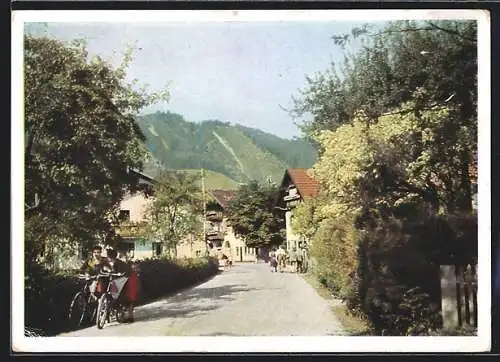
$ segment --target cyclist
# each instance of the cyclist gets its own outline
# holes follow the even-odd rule
[[[120,300],[122,304],[126,307],[128,316],[124,320],[124,322],[128,322],[130,323],[134,321],[134,303],[137,299],[138,285],[138,279],[136,274],[131,266],[117,258],[117,251],[113,249],[107,249],[108,263],[114,273],[124,273],[128,279],[120,296]]]

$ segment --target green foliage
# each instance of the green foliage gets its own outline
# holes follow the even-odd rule
[[[333,64],[325,71],[306,78],[307,84],[296,99],[291,114],[302,120],[302,128],[308,138],[314,140],[319,150],[319,158],[313,169],[313,176],[321,183],[324,199],[317,202],[313,212],[303,207],[297,228],[301,233],[310,232],[314,241],[320,276],[325,284],[332,284],[337,292],[347,296],[349,307],[367,315],[378,333],[396,335],[425,334],[438,327],[439,281],[437,266],[439,262],[463,262],[477,256],[477,216],[472,213],[472,195],[477,189],[477,62],[476,23],[472,21],[403,21],[390,23],[378,29],[368,26],[353,30],[352,34],[334,37],[336,44],[344,47],[354,38],[364,44],[358,52],[347,55],[341,68]],[[339,267],[343,250],[336,251],[339,245],[357,247],[357,273],[343,285]],[[317,228],[307,229],[307,222],[315,219],[320,222]],[[312,120],[303,120],[311,114]]]
[[[138,266],[140,271],[140,287],[139,304],[143,304],[155,299],[177,291],[188,286],[191,286],[217,273],[218,269],[218,264],[217,260],[213,258],[204,257],[194,259],[176,260],[148,259],[140,262]]]
[[[276,183],[280,182],[284,168],[296,166],[310,167],[314,161],[314,150],[310,144],[302,140],[285,140],[264,132],[240,126],[232,126],[228,123],[217,121],[206,121],[199,123],[187,122],[182,116],[169,112],[165,113],[158,112],[138,117],[138,122],[146,137],[146,145],[157,160],[165,167],[171,169],[197,169],[204,168],[221,174],[237,182],[244,183],[254,179],[260,181],[266,180],[270,177]]]
[[[321,220],[320,212],[318,212],[318,207],[320,207],[323,200],[319,197],[315,198],[307,198],[300,203],[294,208],[293,213],[293,217],[291,220],[291,226],[294,234],[299,235],[303,237],[307,240],[309,240],[314,236],[318,229],[319,224]]]
[[[159,174],[156,180],[157,182],[154,187],[154,198],[151,204],[146,207],[145,216],[149,222],[144,225],[140,232],[141,236],[149,240],[154,240],[158,242],[162,242],[167,253],[174,252],[174,256],[178,244],[186,237],[191,234],[200,234],[202,222],[201,216],[202,212],[202,199],[201,190],[197,185],[199,175],[195,175],[177,171],[167,171]]]
[[[100,57],[88,58],[85,42],[79,41],[69,44],[43,37],[35,37],[27,35],[24,40],[25,92],[25,202],[26,256],[33,262],[46,244],[56,240],[75,240],[86,246],[97,241],[110,240],[114,237],[112,214],[126,191],[140,191],[137,175],[129,172],[131,168],[141,169],[147,151],[143,144],[144,136],[133,119],[133,115],[143,107],[169,95],[165,92],[150,95],[145,91],[135,91],[133,85],[125,83],[126,69],[132,58],[132,48],[125,52],[123,62],[116,69]]]
[[[357,220],[356,225],[361,235],[358,251],[359,264],[357,274],[359,281],[357,293],[351,295],[369,318],[375,329],[380,333],[396,335],[428,334],[430,330],[435,330],[440,327],[439,307],[440,303],[440,288],[439,265],[472,262],[477,258],[476,241],[474,235],[477,230],[477,220],[474,216],[460,217],[427,216],[426,209],[412,209],[404,208],[390,212],[367,212]]]
[[[255,129],[239,125],[234,126],[239,129],[249,137],[254,142],[256,146],[267,151],[272,154],[292,168],[308,168],[313,165],[316,159],[316,152],[311,146],[310,142],[302,138],[297,138],[290,140],[283,139],[271,134]]]
[[[477,328],[476,328],[472,326],[462,326],[464,327],[450,328],[446,328],[440,329],[436,331],[432,331],[432,332],[428,334],[431,336],[477,336]]]
[[[204,181],[206,190],[217,189],[234,189],[238,188],[239,184],[233,180],[222,174],[209,170],[204,170]],[[181,170],[194,174],[200,174],[202,170]],[[200,188],[202,187],[201,183],[201,179],[197,181]]]
[[[461,130],[456,128],[449,116],[449,109],[436,107],[416,113],[412,111],[415,103],[411,102],[400,107],[394,114],[382,116],[375,122],[370,122],[363,116],[358,116],[352,123],[341,126],[334,131],[324,131],[317,138],[324,151],[314,168],[314,176],[323,183],[329,195],[336,200],[337,205],[332,205],[332,211],[341,214],[347,209],[357,211],[367,203],[379,207],[392,207],[402,203],[423,202],[439,212],[453,212],[462,206],[458,196],[467,192],[463,185],[463,175],[462,151],[473,144],[473,140],[464,136]],[[404,154],[399,151],[405,149]]]
[[[338,297],[345,300],[349,296],[352,279],[357,267],[356,239],[356,232],[352,224],[349,220],[340,220],[328,218],[321,221],[317,230],[310,243],[310,255],[316,260],[317,264],[315,272],[322,284],[328,288]]]
[[[456,94],[449,104],[453,109],[462,110],[456,113],[466,120],[472,121],[476,118],[477,88],[476,21],[394,21],[378,29],[369,25],[354,30],[351,34],[333,36],[343,51],[352,40],[360,41],[363,46],[355,53],[348,53],[341,65],[332,64],[328,70],[306,77],[306,85],[294,99],[294,106],[290,113],[302,121],[302,127],[307,136],[313,136],[320,130],[333,130],[343,124],[348,123],[356,111],[363,110],[370,119],[376,119],[382,114],[413,98],[413,93],[418,89],[426,89],[427,95],[418,106],[423,107],[442,102],[451,95]],[[303,120],[309,113],[314,117],[309,121]]]
[[[277,188],[272,185],[261,184],[256,181],[253,181],[246,185],[243,185],[239,188],[235,199],[231,201],[226,211],[229,224],[233,229],[236,235],[241,236],[248,247],[263,247],[280,245],[283,241],[284,233],[284,221],[282,215],[274,208],[277,192]]]

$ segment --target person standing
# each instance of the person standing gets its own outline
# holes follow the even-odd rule
[[[297,254],[295,246],[290,253],[290,262],[292,270],[292,272],[297,272]]]
[[[123,321],[131,323],[134,322],[134,304],[137,298],[138,292],[138,280],[137,275],[131,266],[117,258],[117,254],[116,250],[112,249],[108,249],[107,252],[108,261],[112,271],[115,273],[123,273],[127,278],[127,280],[120,295],[120,300],[122,304],[123,304],[127,311],[127,316]]]
[[[109,265],[106,259],[102,257],[102,247],[98,245],[94,245],[92,249],[92,254],[91,258],[82,265],[80,269],[81,272],[86,274],[97,275],[100,271],[109,266]]]
[[[276,251],[274,247],[269,254],[269,262],[272,271],[277,272],[278,261],[277,260]]]
[[[279,271],[282,272],[283,272],[285,266],[286,258],[286,252],[281,245],[276,252],[276,258],[278,266]]]
[[[303,271],[303,258],[302,249],[299,249],[296,253],[296,272],[298,273],[302,273]]]

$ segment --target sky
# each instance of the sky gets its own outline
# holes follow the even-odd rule
[[[171,94],[169,103],[160,103],[143,110],[143,114],[153,111],[169,111],[180,114],[187,120],[197,122],[209,119],[214,119],[260,129],[284,138],[300,137],[301,133],[291,116],[282,108],[291,108],[293,96],[299,96],[299,90],[306,86],[306,76],[327,70],[332,62],[341,63],[345,53],[334,44],[331,35],[347,33],[359,23],[339,21],[312,22],[280,22],[258,23],[253,22],[153,23],[51,23],[28,25],[29,32],[44,33],[62,40],[87,38],[89,53],[112,57],[117,60],[128,44],[136,44],[138,50],[129,69],[128,79],[138,79],[140,84],[147,84],[151,90],[157,90],[168,84]]]

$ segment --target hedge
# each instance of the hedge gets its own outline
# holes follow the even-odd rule
[[[84,282],[76,277],[75,271],[55,274],[50,272],[38,265],[27,266],[25,281],[25,328],[27,336],[31,332],[37,335],[52,336],[71,330],[67,317],[71,300],[75,293],[83,288]],[[198,283],[218,273],[218,261],[213,258],[204,257],[202,258],[173,261],[162,259],[149,259],[136,263],[139,271],[140,281],[140,289],[139,298],[136,304],[141,305]]]

